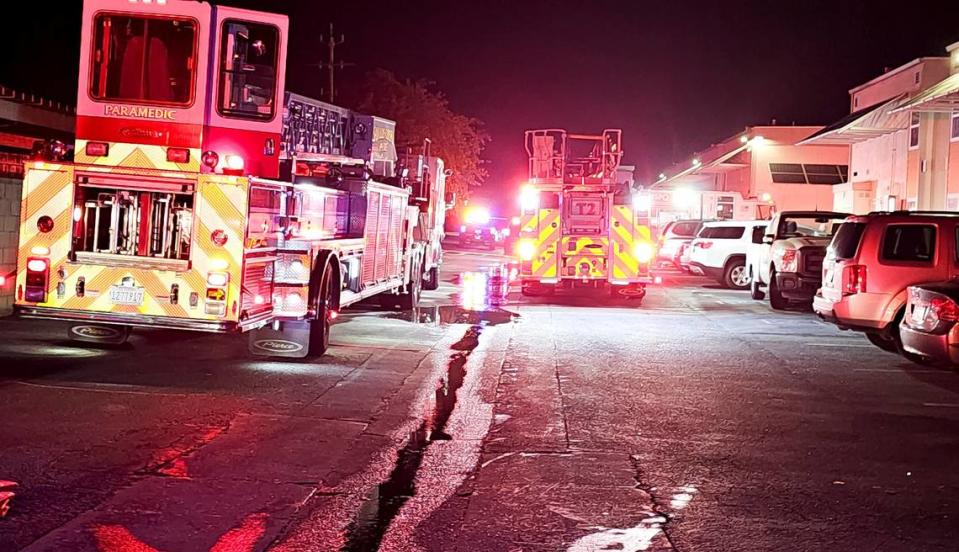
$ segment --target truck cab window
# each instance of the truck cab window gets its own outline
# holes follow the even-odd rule
[[[248,119],[269,120],[274,117],[278,60],[279,30],[274,26],[243,21],[228,20],[224,22],[222,31],[218,110],[222,116]]]
[[[195,59],[197,28],[195,21],[189,19],[134,16],[114,14],[98,14],[94,22],[94,45],[92,58],[90,94],[96,100],[129,102],[158,105],[188,105],[192,103],[195,84]]]

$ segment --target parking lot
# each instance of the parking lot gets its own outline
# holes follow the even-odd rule
[[[603,550],[951,550],[958,535],[959,378],[953,370],[917,366],[869,344],[862,335],[840,331],[802,310],[782,312],[701,278],[668,272],[642,303],[596,296],[523,297],[514,290],[503,305],[488,305],[474,286],[501,257],[479,251],[450,251],[440,290],[424,294],[423,307],[411,313],[363,306],[346,312],[333,331],[331,353],[320,362],[265,362],[247,357],[244,338],[140,331],[127,348],[104,350],[69,344],[56,323],[8,319],[0,320],[0,444],[0,478],[19,482],[12,510],[0,523],[0,549],[40,550]]]

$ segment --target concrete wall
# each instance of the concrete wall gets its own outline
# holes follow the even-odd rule
[[[0,290],[0,316],[5,316],[12,312],[14,288],[13,273],[16,269],[17,250],[19,233],[21,192],[22,184],[20,179],[0,178],[0,275],[8,276],[7,281]]]

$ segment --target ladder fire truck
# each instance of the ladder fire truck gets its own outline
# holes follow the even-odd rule
[[[558,287],[573,289],[591,287],[608,289],[612,295],[641,299],[645,294],[645,285],[652,282],[649,269],[655,257],[655,250],[648,226],[648,206],[642,205],[645,197],[632,191],[627,183],[617,181],[617,171],[622,157],[621,130],[605,130],[599,135],[571,134],[564,130],[547,129],[526,131],[526,147],[529,157],[529,178],[520,191],[520,237],[516,247],[520,262],[520,277],[524,295],[551,293]]]
[[[60,148],[47,148],[46,158],[25,165],[15,306],[21,316],[69,321],[73,339],[113,343],[125,341],[132,327],[249,333],[252,354],[298,357],[323,354],[328,346],[330,325],[344,307],[377,294],[385,305],[410,308],[417,303],[422,286],[436,287],[443,225],[445,171],[441,160],[425,155],[396,156],[393,123],[285,92],[288,17],[192,1],[88,0],[84,3],[76,134],[72,163]]]

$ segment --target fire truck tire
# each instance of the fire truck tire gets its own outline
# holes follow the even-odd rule
[[[432,291],[438,289],[439,285],[439,266],[435,266],[424,273],[423,284],[422,289]]]
[[[319,286],[317,299],[317,315],[316,319],[309,321],[309,333],[310,339],[308,357],[319,357],[326,353],[329,347],[331,319],[331,311],[335,304],[332,294],[332,270],[328,267],[322,275]]]

